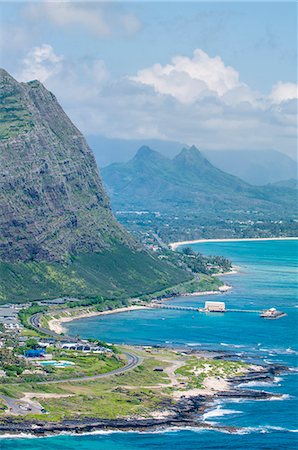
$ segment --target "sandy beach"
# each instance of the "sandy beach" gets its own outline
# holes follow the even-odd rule
[[[181,294],[181,298],[182,297],[188,296],[186,297],[200,296],[213,295],[217,294],[224,293],[232,289],[232,287],[226,284],[224,284],[217,289],[219,290],[205,291],[199,291],[191,293]],[[229,271],[227,274],[231,274]],[[171,297],[170,300],[172,299]],[[236,271],[235,273],[237,273]],[[223,273],[222,275],[224,275]],[[217,276],[216,274],[215,276]]]
[[[230,275],[234,275],[239,273],[240,267],[236,266],[232,266],[232,269],[230,271],[219,273],[212,274],[213,277],[217,277]]]
[[[97,316],[114,314],[138,310],[150,309],[151,307],[150,303],[148,303],[148,306],[142,305],[133,305],[126,307],[109,310],[100,312],[98,311],[92,311],[85,310],[80,313],[76,315],[68,315],[57,318],[53,318],[48,321],[48,328],[58,334],[67,333],[67,329],[62,324],[75,320],[90,317]],[[192,297],[212,295],[218,294],[222,294],[232,289],[232,287],[226,284],[220,286],[218,290],[208,291],[197,291],[197,292],[181,294],[181,297]],[[226,273],[220,274],[221,275],[226,275],[233,274],[237,273],[236,269]],[[162,301],[165,301],[171,300],[175,297],[170,297],[162,299]],[[154,299],[151,305],[154,306]],[[64,313],[67,314],[67,312]]]
[[[95,316],[114,314],[136,310],[143,309],[147,309],[147,306],[135,305],[131,305],[131,306],[110,310],[100,312],[98,311],[85,311],[80,314],[74,316],[68,315],[70,316],[60,317],[57,319],[50,319],[48,323],[48,328],[58,334],[66,333],[67,331],[62,324],[78,319],[80,319]]]
[[[113,310],[109,310],[100,312],[96,311],[85,311],[80,314],[74,316],[72,315],[57,318],[53,318],[48,321],[48,328],[58,334],[67,333],[67,328],[63,327],[63,323],[71,322],[71,321],[84,318],[96,316],[115,314],[137,310],[150,309],[150,303],[148,306],[138,305],[132,305],[127,307],[119,308]],[[210,291],[197,291],[197,292],[181,294],[181,297],[185,297],[187,296],[191,297],[212,295],[221,294],[227,292],[233,288],[225,283],[222,287],[221,285],[218,290]],[[220,275],[225,275],[237,273],[236,271],[232,271]],[[174,298],[172,297],[162,299],[162,301],[172,300]],[[152,306],[155,304],[153,302]]]
[[[172,250],[176,250],[179,246],[185,245],[189,245],[197,243],[216,242],[227,242],[248,241],[266,241],[287,240],[297,240],[298,238],[298,237],[278,237],[274,238],[237,238],[215,239],[202,239],[186,241],[182,241],[170,243],[169,245]]]

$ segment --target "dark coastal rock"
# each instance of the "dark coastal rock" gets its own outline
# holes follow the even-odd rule
[[[248,390],[237,389],[230,391],[217,393],[215,397],[209,396],[198,396],[190,398],[183,398],[169,410],[171,414],[161,419],[152,419],[132,418],[114,419],[82,418],[78,419],[64,420],[60,422],[51,422],[36,420],[0,419],[0,434],[7,434],[16,435],[22,433],[33,434],[39,436],[43,436],[62,433],[63,432],[79,434],[99,430],[140,431],[144,431],[173,427],[192,427],[221,430],[232,433],[239,431],[236,427],[224,426],[220,427],[202,421],[201,416],[210,406],[214,400],[222,398],[229,399],[233,399],[237,398],[259,400],[267,399],[271,398],[274,394],[263,391],[254,391]]]

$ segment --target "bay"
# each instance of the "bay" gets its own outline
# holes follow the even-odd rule
[[[81,436],[64,436],[28,439],[0,439],[0,448],[15,449],[42,449],[49,445],[56,449],[126,449],[130,450],[142,448],[155,449],[159,448],[192,449],[200,448],[209,449],[240,449],[244,448],[267,449],[289,449],[297,447],[298,412],[297,407],[297,358],[298,354],[297,335],[298,312],[297,303],[297,263],[298,241],[241,241],[192,244],[192,248],[205,254],[216,254],[228,257],[239,267],[237,275],[223,276],[223,280],[233,286],[233,290],[212,298],[225,301],[228,308],[255,310],[276,307],[288,315],[278,320],[263,320],[254,312],[249,313],[203,314],[178,311],[154,310],[133,311],[126,313],[82,319],[66,324],[70,334],[79,334],[83,337],[95,337],[109,342],[152,345],[183,346],[190,348],[222,350],[247,356],[249,360],[257,362],[280,363],[290,367],[291,372],[276,379],[272,386],[267,385],[264,389],[283,394],[283,400],[259,401],[223,402],[211,406],[205,417],[206,421],[222,425],[231,425],[241,428],[241,434],[228,434],[220,432],[197,430],[171,430],[155,433],[103,433]],[[210,296],[179,297],[170,302],[179,305],[202,306]],[[253,386],[261,390],[265,386]]]

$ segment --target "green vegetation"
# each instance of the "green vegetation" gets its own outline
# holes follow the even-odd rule
[[[120,375],[94,381],[78,382],[67,382],[60,384],[38,384],[28,379],[26,383],[21,383],[16,386],[5,384],[0,385],[0,393],[16,398],[21,398],[24,392],[30,392],[63,395],[59,398],[42,398],[38,400],[49,414],[35,417],[40,419],[53,421],[65,418],[82,417],[95,417],[110,418],[123,417],[137,414],[146,416],[165,405],[165,401],[169,406],[172,402],[168,394],[165,394],[154,386],[159,385],[166,385],[170,382],[166,373],[153,371],[157,364],[166,367],[168,363],[155,360],[154,356],[148,355],[143,351],[137,351],[142,357],[146,356],[141,365],[130,371]],[[88,374],[88,364],[98,371],[98,356],[73,355],[75,365]],[[63,371],[68,371],[68,377],[73,375],[68,368],[63,369],[55,369],[57,376],[61,377]],[[114,358],[104,357],[112,362],[109,371],[116,368]],[[62,359],[71,360],[70,353]],[[35,416],[28,414],[28,420]],[[62,354],[58,355],[54,356],[62,358]],[[105,361],[105,369],[107,369],[107,361]],[[118,367],[122,364],[118,361]]]
[[[191,247],[184,247],[179,254],[180,258],[186,265],[189,268],[195,273],[200,273],[210,275],[223,272],[227,272],[231,270],[232,266],[231,261],[221,256],[205,256],[198,252],[193,251]]]
[[[22,325],[28,329],[35,331],[35,329],[30,325],[29,320],[32,315],[39,313],[44,313],[48,310],[48,306],[33,305],[28,308],[25,309],[21,309],[18,313],[18,317]]]
[[[195,147],[184,149],[173,159],[169,159],[149,148],[142,147],[133,159],[127,162],[112,164],[102,169],[102,176],[111,193],[111,202],[119,221],[126,227],[138,235],[145,244],[157,235],[159,241],[170,242],[199,239],[222,238],[297,236],[298,231],[297,216],[297,189],[288,185],[254,186],[213,166]]]
[[[4,414],[7,409],[7,406],[5,401],[1,398],[0,399],[0,415]]]
[[[61,297],[75,297],[79,299],[88,299],[100,296],[109,299],[128,298],[157,291],[190,279],[191,275],[176,267],[160,260],[152,253],[148,252],[115,220],[91,151],[81,134],[62,110],[55,97],[40,82],[18,83],[4,70],[0,70],[1,102],[0,110],[1,158],[1,194],[3,198],[1,213],[2,235],[0,250],[0,276],[1,280],[0,303],[28,301]]]
[[[216,291],[224,284],[217,278],[205,275],[201,275],[198,279],[193,279],[184,283],[182,283],[176,286],[156,292],[153,294],[140,296],[141,300],[147,301],[178,296],[178,295],[191,294],[197,292]]]
[[[9,302],[22,302],[40,299],[49,299],[63,296],[76,297],[81,299],[102,296],[109,299],[135,297],[144,294],[150,294],[191,279],[191,274],[156,258],[144,251],[133,251],[127,247],[119,244],[111,250],[100,253],[75,256],[65,264],[60,263],[34,262],[22,262],[18,263],[0,262],[0,275],[1,279],[0,298],[0,303],[5,303],[9,298]]]
[[[240,362],[226,361],[203,357],[198,354],[185,354],[175,350],[149,348],[145,349],[135,348],[130,349],[144,360],[134,369],[119,375],[81,382],[66,381],[60,384],[41,384],[32,382],[21,383],[17,385],[1,384],[0,393],[15,398],[21,398],[25,392],[30,392],[33,399],[35,394],[40,394],[36,399],[48,413],[47,415],[37,415],[27,414],[24,420],[33,418],[48,421],[55,421],[63,419],[91,417],[104,418],[131,417],[135,415],[149,418],[153,412],[170,408],[175,402],[173,394],[178,391],[186,391],[195,387],[203,388],[203,380],[209,377],[217,377],[226,378],[241,374],[249,365]],[[88,373],[87,360],[93,366],[93,370],[98,370],[96,356],[73,355],[75,363]],[[121,352],[127,350],[126,346],[118,348]],[[64,358],[70,360],[70,353]],[[174,370],[178,363],[181,367]],[[60,358],[63,354],[55,355]],[[42,398],[42,394],[48,395]],[[49,394],[53,395],[52,399]],[[158,366],[159,370],[155,370]]]
[[[106,353],[86,353],[56,348],[48,348],[47,352],[52,354],[53,359],[67,361],[74,364],[63,368],[52,366],[36,366],[31,360],[20,357],[27,349],[37,348],[37,343],[36,339],[30,339],[24,346],[12,348],[0,348],[0,354],[1,358],[0,369],[6,371],[6,376],[2,380],[3,384],[31,382],[37,382],[41,381],[84,377],[85,376],[92,376],[112,371],[123,366],[123,360],[112,353],[104,354]]]
[[[4,370],[6,374],[5,378],[1,379],[1,384],[9,380],[13,380],[20,376],[27,367],[25,360],[19,357],[21,352],[19,348],[13,345],[17,345],[13,342],[6,341],[4,346],[0,348],[0,370]]]
[[[2,90],[3,86],[2,84],[1,88],[0,103],[0,140],[6,140],[15,136],[26,133],[32,129],[33,125],[32,116],[27,108],[23,104],[21,100],[21,96],[19,94],[19,89],[15,88],[8,91]]]
[[[188,388],[202,388],[204,387],[203,383],[205,379],[209,377],[228,378],[241,375],[244,368],[248,365],[240,361],[232,361],[211,359],[201,358],[190,358],[185,365],[179,368],[175,372],[176,374],[187,378],[187,384]]]

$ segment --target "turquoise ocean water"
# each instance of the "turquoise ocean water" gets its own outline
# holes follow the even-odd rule
[[[224,281],[234,286],[232,290],[219,296],[211,298],[225,301],[228,308],[259,309],[275,307],[284,311],[289,315],[278,320],[263,320],[255,313],[229,313],[222,315],[212,314],[208,315],[178,311],[153,310],[136,311],[114,315],[89,318],[73,322],[68,325],[69,333],[76,334],[86,337],[96,337],[110,342],[153,345],[158,344],[171,346],[182,345],[190,348],[222,350],[248,356],[250,361],[285,364],[291,368],[290,373],[277,377],[272,385],[266,385],[265,389],[284,394],[281,400],[259,401],[222,402],[211,406],[204,419],[215,424],[230,425],[241,428],[241,432],[233,435],[215,431],[193,430],[166,430],[154,433],[100,433],[82,436],[62,436],[46,438],[0,439],[0,449],[43,449],[47,447],[55,449],[96,449],[101,450],[124,449],[131,450],[145,448],[149,450],[156,449],[292,449],[297,448],[298,414],[297,398],[298,394],[297,377],[298,336],[297,265],[298,241],[244,241],[242,242],[208,243],[191,245],[194,249],[206,254],[219,254],[230,258],[239,268],[238,274],[223,277]],[[175,304],[201,306],[208,297],[180,297],[170,301]],[[261,389],[265,386],[251,384],[254,389]]]

